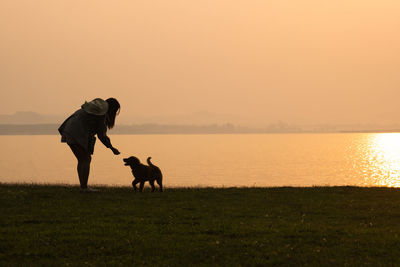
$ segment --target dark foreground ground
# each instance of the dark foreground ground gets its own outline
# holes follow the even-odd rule
[[[80,193],[77,187],[8,185],[0,184],[0,266],[17,265],[25,266],[40,265],[64,266],[89,265],[93,266],[118,265],[204,266],[217,265],[230,266],[301,265],[366,265],[377,266],[400,265],[400,189],[339,187],[290,188],[167,189],[164,193],[134,193],[128,188],[102,188],[98,193]]]

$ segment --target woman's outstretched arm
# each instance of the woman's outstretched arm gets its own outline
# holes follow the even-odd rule
[[[108,148],[110,148],[115,155],[119,155],[120,153],[117,149],[112,146],[110,138],[107,135],[107,129],[104,123],[102,123],[98,128],[97,135],[101,142]]]

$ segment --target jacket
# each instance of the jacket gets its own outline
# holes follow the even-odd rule
[[[107,128],[105,122],[105,115],[97,115],[91,114],[85,111],[85,106],[86,102],[82,107],[65,120],[59,128],[58,130],[62,136],[61,141],[70,144],[78,144],[84,148],[88,153],[93,154],[96,139],[95,136],[96,135],[104,145],[108,148],[112,147],[109,137],[107,135]]]

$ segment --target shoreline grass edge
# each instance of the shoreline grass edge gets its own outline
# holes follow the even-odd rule
[[[115,265],[138,264],[145,266],[230,265],[240,266],[291,265],[358,265],[363,264],[386,265],[400,265],[400,259],[400,208],[400,191],[396,188],[339,186],[319,187],[210,187],[168,188],[164,193],[154,192],[134,193],[130,187],[104,187],[93,185],[101,190],[92,194],[82,194],[76,185],[11,184],[0,182],[0,266],[29,265]]]

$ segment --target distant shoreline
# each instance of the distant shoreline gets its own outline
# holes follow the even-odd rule
[[[162,135],[175,134],[253,134],[267,134],[290,133],[393,133],[400,132],[400,129],[379,129],[357,130],[346,130],[325,128],[305,129],[285,126],[279,127],[252,128],[250,127],[235,126],[232,124],[223,124],[219,125],[215,124],[207,125],[177,125],[149,124],[140,124],[136,125],[119,125],[108,133],[112,135],[158,134]],[[58,130],[59,124],[50,123],[52,124],[0,124],[0,135],[59,135]]]

